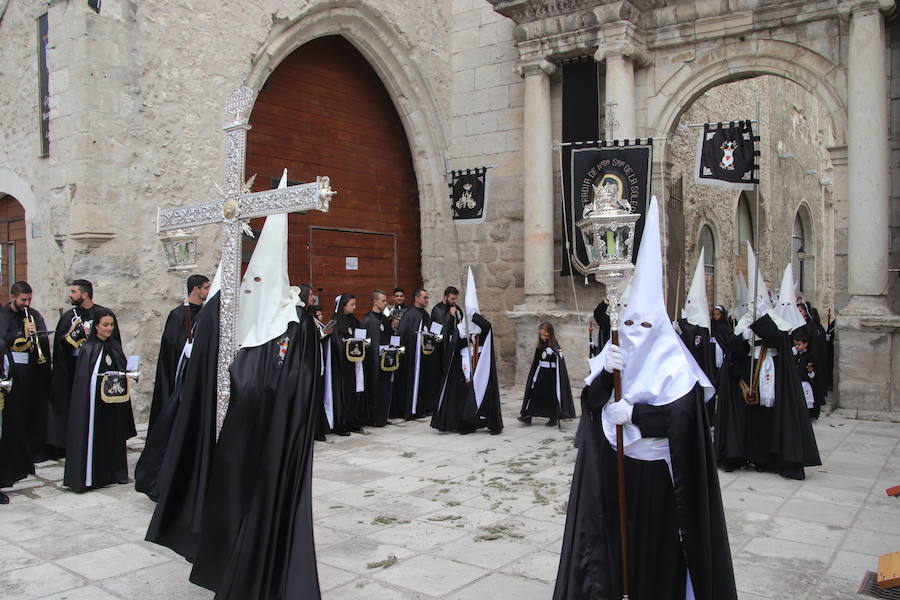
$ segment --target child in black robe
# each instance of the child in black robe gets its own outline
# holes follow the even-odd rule
[[[115,332],[118,328],[114,313],[106,308],[96,312],[88,340],[82,347],[76,363],[70,402],[64,482],[72,491],[81,492],[115,483],[128,483],[128,468],[126,456],[126,441],[136,435],[131,403],[127,396],[111,400],[103,392],[103,381],[106,374],[112,372],[120,373],[126,371],[126,358]]]
[[[531,424],[532,416],[548,417],[547,427],[556,426],[561,418],[571,419],[575,416],[573,399],[564,357],[555,336],[554,327],[548,322],[540,323],[538,343],[527,379],[522,406],[518,420],[527,425]]]
[[[815,419],[819,417],[822,402],[816,391],[818,387],[816,383],[816,360],[809,351],[809,339],[803,332],[795,332],[793,338],[795,352],[794,356],[797,372],[803,391],[810,418]]]

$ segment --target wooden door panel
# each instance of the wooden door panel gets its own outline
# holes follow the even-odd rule
[[[374,70],[351,44],[338,36],[315,39],[294,51],[272,73],[256,100],[250,120],[247,149],[247,174],[258,174],[254,190],[268,189],[286,166],[291,181],[312,181],[318,175],[328,175],[337,194],[331,201],[329,213],[290,214],[288,242],[290,280],[294,284],[305,283],[324,290],[322,300],[326,314],[332,310],[334,296],[342,291],[357,294],[360,315],[369,309],[371,289],[403,286],[409,291],[421,284],[421,245],[419,223],[418,188],[405,132],[393,103]],[[359,259],[359,271],[349,271],[345,268],[348,255]]]

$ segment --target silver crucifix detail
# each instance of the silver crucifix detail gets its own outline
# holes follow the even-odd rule
[[[202,204],[171,209],[158,209],[157,233],[219,223],[222,228],[223,247],[221,259],[222,279],[220,297],[220,334],[217,367],[217,434],[226,415],[230,394],[229,368],[238,349],[237,330],[239,301],[242,225],[251,219],[276,214],[317,210],[327,213],[330,199],[336,192],[331,190],[328,176],[318,177],[316,182],[290,186],[286,188],[250,193],[255,176],[248,181],[244,181],[245,169],[246,138],[249,128],[247,111],[252,105],[255,94],[251,88],[241,87],[230,95],[226,103],[227,112],[235,117],[233,121],[225,126],[225,189],[217,187],[219,198]]]

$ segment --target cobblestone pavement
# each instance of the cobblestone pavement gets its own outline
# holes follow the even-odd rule
[[[500,436],[440,434],[418,420],[315,444],[314,508],[319,576],[325,599],[550,599],[563,532],[569,484],[575,456],[572,444],[577,421],[563,423],[562,430],[545,427],[541,418],[528,428],[515,421],[519,390],[504,390],[506,428]],[[900,550],[900,504],[885,495],[884,489],[900,482],[900,425],[823,417],[814,427],[825,465],[808,471],[804,483],[749,471],[720,474],[738,588],[742,599],[853,599],[864,571],[876,569],[878,554]],[[62,489],[63,464],[48,461],[10,493],[11,505],[0,507],[0,599],[77,600],[207,599],[213,594],[188,583],[189,565],[175,554],[142,540],[154,505],[129,484],[78,495]],[[144,440],[131,440],[129,461],[133,468]]]

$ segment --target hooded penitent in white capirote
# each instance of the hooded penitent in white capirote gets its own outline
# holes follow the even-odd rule
[[[807,324],[799,310],[796,303],[794,287],[794,282],[792,264],[788,263],[784,271],[777,304],[772,312],[780,318],[776,323],[782,331],[791,332]]]
[[[642,238],[628,301],[621,313],[619,341],[625,360],[625,367],[621,373],[623,398],[633,404],[642,403],[658,406],[670,403],[687,394],[699,383],[704,389],[707,399],[713,395],[714,388],[673,328],[666,309],[664,298],[658,203],[654,195],[647,210]]]
[[[267,217],[241,284],[239,306],[238,335],[242,347],[254,347],[264,344],[285,332],[290,322],[300,322],[296,310],[297,299],[291,291],[288,278],[287,244],[288,234],[288,215],[284,213]],[[287,186],[287,171],[285,168],[279,189]]]
[[[693,325],[706,328],[707,330],[711,329],[704,269],[704,255],[705,249],[701,248],[700,254],[684,306],[685,314],[685,318],[687,322]]]
[[[772,307],[769,298],[769,292],[762,273],[758,268],[756,256],[748,240],[747,245],[748,259],[747,263],[748,275],[747,312],[739,318],[734,330],[735,335],[742,335],[755,320],[769,313]]]
[[[746,280],[744,277],[743,273],[738,273],[738,277],[736,281],[736,288],[737,298],[735,306],[732,312],[732,316],[736,319],[740,319],[747,312],[748,300],[748,292]]]

